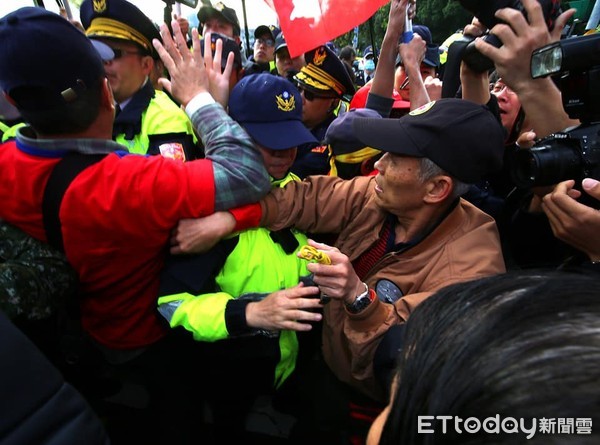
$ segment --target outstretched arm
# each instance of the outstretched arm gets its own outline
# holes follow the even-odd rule
[[[404,30],[406,11],[409,6],[409,0],[392,0],[390,7],[388,26],[382,42],[381,52],[376,69],[376,72],[370,92],[381,96],[391,98],[394,84],[394,74],[396,58],[398,54],[398,44]]]
[[[510,8],[504,8],[496,11],[496,17],[503,21],[490,30],[504,43],[501,47],[497,48],[487,43],[481,39],[477,39],[475,45],[480,52],[494,61],[498,73],[505,83],[518,95],[529,121],[539,137],[544,137],[552,133],[577,124],[579,122],[571,120],[563,109],[561,96],[560,92],[550,78],[532,79],[530,72],[531,55],[534,50],[559,39],[561,31],[575,11],[571,9],[560,15],[556,21],[555,26],[552,32],[548,31],[540,4],[535,0],[523,0],[523,4],[527,13],[527,19],[520,11]]]
[[[197,30],[192,31],[192,51],[189,50],[176,20],[172,23],[174,39],[165,24],[161,26],[161,34],[164,44],[155,39],[153,43],[171,76],[171,80],[161,79],[162,84],[178,101],[184,105],[205,147],[206,158],[213,162],[215,193],[214,210],[222,210],[257,201],[270,190],[270,182],[260,153],[251,139],[238,123],[229,117],[221,105],[216,104],[210,93],[211,85],[221,84],[228,85],[228,75],[231,69],[231,62],[222,74],[220,69],[222,41],[217,42],[217,50],[213,59],[210,47],[210,39],[205,40],[205,58],[203,58],[200,47],[200,42]]]

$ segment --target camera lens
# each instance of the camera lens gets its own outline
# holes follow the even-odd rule
[[[469,67],[473,71],[480,73],[487,71],[495,67],[493,61],[479,52],[475,46],[475,42],[473,41],[467,45],[463,55],[463,60]],[[494,34],[487,34],[481,39],[499,49],[502,45],[502,43]]]
[[[541,146],[536,146],[529,150],[522,149],[515,152],[511,163],[511,172],[512,178],[516,186],[520,188],[529,188],[533,186],[553,185],[564,180],[578,178],[582,175],[583,165],[581,155],[581,151],[574,147],[562,144],[561,141],[549,141]]]

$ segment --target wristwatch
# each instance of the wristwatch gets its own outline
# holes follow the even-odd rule
[[[371,292],[367,284],[363,282],[364,288],[365,286],[365,291],[357,296],[354,301],[350,304],[345,304],[347,311],[353,314],[359,313],[367,307],[372,301],[372,297]]]

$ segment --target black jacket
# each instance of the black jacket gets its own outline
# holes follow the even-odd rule
[[[0,393],[1,402],[0,425],[0,444],[31,445],[109,444],[109,441],[101,423],[85,400],[72,386],[65,382],[60,373],[20,331],[0,312]]]

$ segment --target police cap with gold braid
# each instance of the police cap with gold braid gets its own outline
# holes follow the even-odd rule
[[[91,39],[100,38],[123,40],[135,43],[148,54],[156,58],[157,54],[152,45],[152,39],[160,39],[160,35],[157,29],[150,19],[137,7],[125,0],[84,0],[80,9],[80,19],[86,31],[86,35]]]
[[[294,77],[301,87],[318,94],[329,93],[333,93],[341,98],[344,95],[353,95],[355,90],[353,83],[342,61],[337,57],[335,53],[325,46],[321,46],[305,54],[306,64]]]

